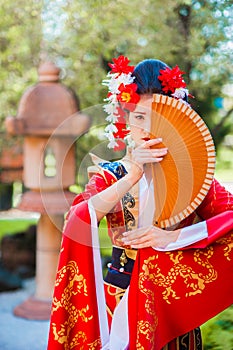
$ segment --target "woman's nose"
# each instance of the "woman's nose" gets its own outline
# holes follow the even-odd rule
[[[145,133],[150,133],[150,119],[149,121],[145,121],[144,127],[143,128]]]

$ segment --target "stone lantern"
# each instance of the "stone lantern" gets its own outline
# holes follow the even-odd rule
[[[24,162],[23,183],[28,190],[23,195],[18,208],[24,211],[39,212],[40,216],[37,227],[36,270],[36,281],[35,294],[20,305],[15,308],[14,314],[21,317],[32,319],[48,319],[50,315],[51,302],[61,241],[61,233],[65,214],[74,198],[75,194],[69,191],[69,186],[75,183],[75,139],[89,129],[90,124],[89,117],[78,112],[78,100],[72,91],[59,82],[60,69],[50,62],[41,64],[39,68],[39,81],[36,85],[31,87],[25,92],[20,101],[16,117],[6,117],[6,128],[8,133],[14,135],[24,135]]]

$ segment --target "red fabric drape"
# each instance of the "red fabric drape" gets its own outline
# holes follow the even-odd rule
[[[198,326],[233,303],[233,252],[233,235],[228,226],[229,232],[210,247],[203,248],[209,243],[208,239],[198,243],[203,249],[188,249],[172,252],[158,252],[150,248],[139,250],[130,284],[129,305],[130,350],[139,349],[141,344],[147,350],[159,350],[172,339]],[[77,196],[73,206],[70,210],[64,232],[53,302],[48,346],[48,350],[95,349],[101,349],[100,331],[97,307],[90,220],[87,201],[91,196],[103,190],[117,180],[110,173],[105,172],[103,176],[97,174],[89,182],[84,193]],[[210,219],[208,229],[211,236],[218,232],[218,224],[213,217],[219,214],[223,224],[229,220],[225,217],[224,211],[233,209],[233,196],[220,188],[218,183],[214,180],[209,192],[203,202],[198,209],[198,215],[204,219]]]
[[[96,295],[96,290],[93,266],[93,256],[91,240],[91,228],[87,202],[83,202],[73,207],[69,215],[69,220],[64,231],[60,257],[55,287],[50,327],[48,346],[47,350],[64,350],[79,349],[88,350],[93,349],[97,350],[101,348],[99,324],[98,317]]]
[[[138,254],[135,264],[129,291],[129,304],[130,350],[139,349],[155,350],[159,350],[174,338],[187,332],[202,324],[229,306],[233,303],[233,230],[226,235],[218,240],[215,244],[204,249],[190,249],[182,251],[168,252],[156,252],[151,248],[141,249]]]

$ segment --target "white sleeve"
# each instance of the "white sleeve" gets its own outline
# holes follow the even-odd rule
[[[208,237],[208,233],[207,228],[206,221],[204,221],[181,229],[181,231],[176,242],[172,242],[170,243],[165,247],[152,247],[156,250],[163,251],[170,251],[177,250],[195,243]]]
[[[99,240],[98,229],[98,224],[95,210],[92,204],[91,198],[88,202],[88,206],[91,222],[92,247],[93,257],[93,261],[95,278],[96,290],[96,296],[98,312],[99,323],[100,331],[101,342],[103,346],[109,342],[109,331],[107,315],[106,308],[106,303],[104,289],[102,269],[102,264],[101,260]]]

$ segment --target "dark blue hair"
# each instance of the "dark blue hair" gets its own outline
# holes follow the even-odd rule
[[[155,59],[147,59],[142,61],[135,67],[135,68],[132,74],[135,78],[133,83],[136,83],[138,88],[137,91],[138,94],[148,94],[159,93],[163,94],[162,87],[160,81],[158,80],[158,76],[160,75],[159,71],[168,67],[165,63],[159,60]]]

